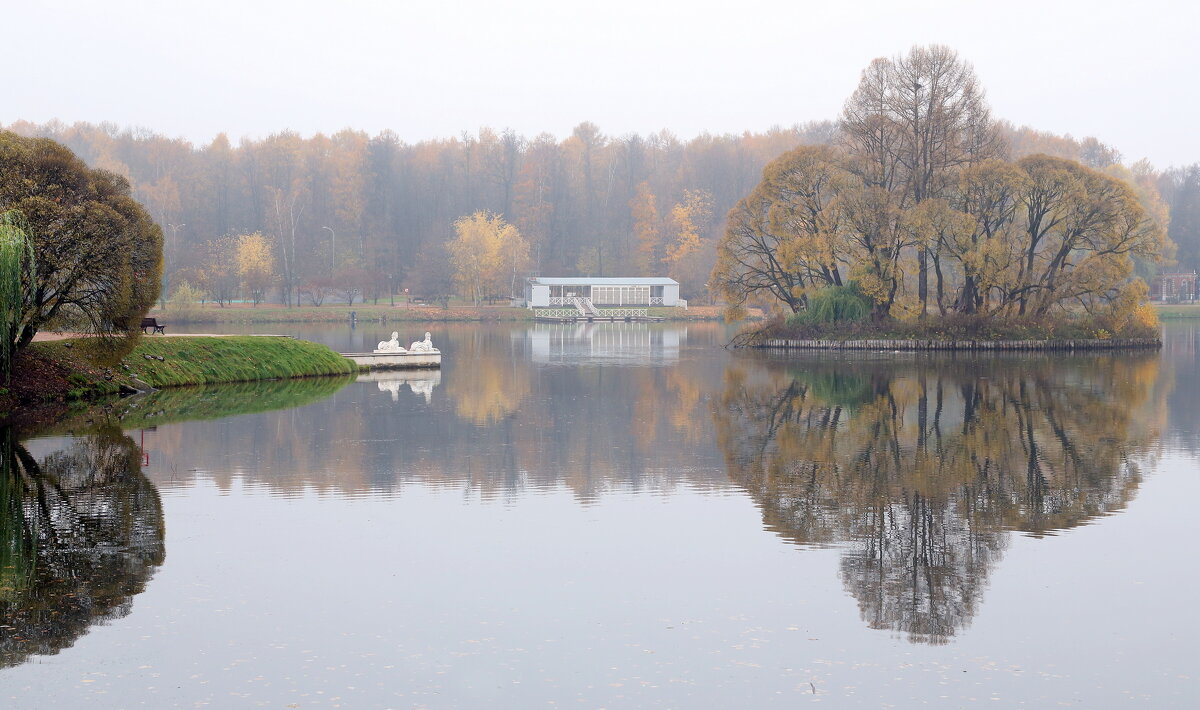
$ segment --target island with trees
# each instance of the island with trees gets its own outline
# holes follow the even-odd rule
[[[1034,153],[1015,159],[991,114],[973,69],[947,47],[916,47],[903,57],[873,61],[845,105],[834,142],[791,149],[768,164],[758,185],[730,213],[711,280],[736,319],[747,304],[764,304],[780,316],[744,335],[742,342],[756,344],[811,340],[830,343],[860,339],[892,339],[912,343],[1008,339],[1024,341],[1052,339],[1154,341],[1158,322],[1137,269],[1155,264],[1172,252],[1160,199],[1123,169],[1096,169],[1062,157]]]

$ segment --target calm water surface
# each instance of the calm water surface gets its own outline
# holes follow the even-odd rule
[[[716,325],[521,326],[431,326],[446,366],[435,372],[165,391],[24,439],[4,432],[0,484],[0,706],[18,708],[793,707],[811,702],[841,707],[1194,707],[1200,695],[1196,557],[1189,544],[1200,531],[1192,503],[1200,498],[1200,388],[1196,324],[1170,325],[1162,353],[1082,356],[930,357],[907,354],[771,356],[722,350],[726,332]],[[263,326],[348,350],[369,349],[396,326]],[[419,325],[401,327],[401,341],[421,339]]]

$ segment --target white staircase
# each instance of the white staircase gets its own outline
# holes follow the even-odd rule
[[[599,310],[595,307],[590,298],[584,297],[572,297],[571,301],[580,314],[586,317],[596,317],[600,315]]]

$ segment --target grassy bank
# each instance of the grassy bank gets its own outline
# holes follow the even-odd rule
[[[1179,319],[1200,318],[1200,304],[1181,304],[1165,305],[1155,305],[1156,311],[1161,319]]]
[[[405,322],[532,322],[534,313],[528,309],[505,306],[452,306],[445,309],[435,306],[397,306],[365,304],[291,308],[275,305],[262,305],[255,307],[232,305],[222,308],[211,303],[182,310],[155,310],[149,314],[168,326],[168,334],[172,323],[206,324],[211,323],[266,324],[273,323],[348,323],[352,311],[360,322],[398,323]],[[708,306],[694,306],[687,310],[675,308],[650,308],[650,315],[673,321],[719,320],[721,316],[720,308]]]
[[[123,361],[129,372],[143,382],[156,388],[186,385],[200,385],[315,376],[352,374],[357,370],[355,364],[324,345],[282,337],[235,336],[215,337],[168,337],[145,337]]]
[[[112,365],[95,339],[83,338],[33,343],[17,355],[10,385],[0,387],[0,420],[52,421],[84,403],[150,386],[155,388],[351,374],[358,370],[354,363],[321,344],[281,337],[230,336],[226,337],[146,337],[120,362]]]

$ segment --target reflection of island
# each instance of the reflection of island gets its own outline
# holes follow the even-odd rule
[[[993,359],[985,362],[943,359],[903,363],[822,361],[731,368],[714,418],[730,476],[759,502],[766,527],[799,544],[849,544],[841,563],[841,577],[870,627],[904,632],[913,641],[943,643],[973,618],[990,569],[1005,549],[1008,530],[1038,534],[1071,527],[1122,508],[1134,495],[1141,477],[1132,456],[1147,451],[1158,437],[1157,420],[1146,414],[1158,368],[1157,358],[1086,357]]]
[[[114,411],[125,429],[156,426],[186,420],[215,419],[280,409],[297,408],[328,398],[356,379],[353,375],[342,375],[200,386],[176,387],[155,391],[146,395],[129,398],[120,402]],[[97,413],[88,413],[88,418],[101,415]]]
[[[164,558],[164,520],[158,492],[141,471],[139,447],[116,427],[108,426],[72,440],[68,446],[37,461],[9,430],[0,433],[0,667],[16,665],[37,654],[52,654],[69,647],[94,624],[128,615],[133,597],[140,592]]]
[[[441,371],[437,369],[423,369],[419,370],[372,372],[358,375],[357,382],[375,382],[381,392],[389,392],[393,402],[398,402],[402,386],[407,386],[413,394],[423,397],[427,405],[431,403],[434,388],[441,384]]]

